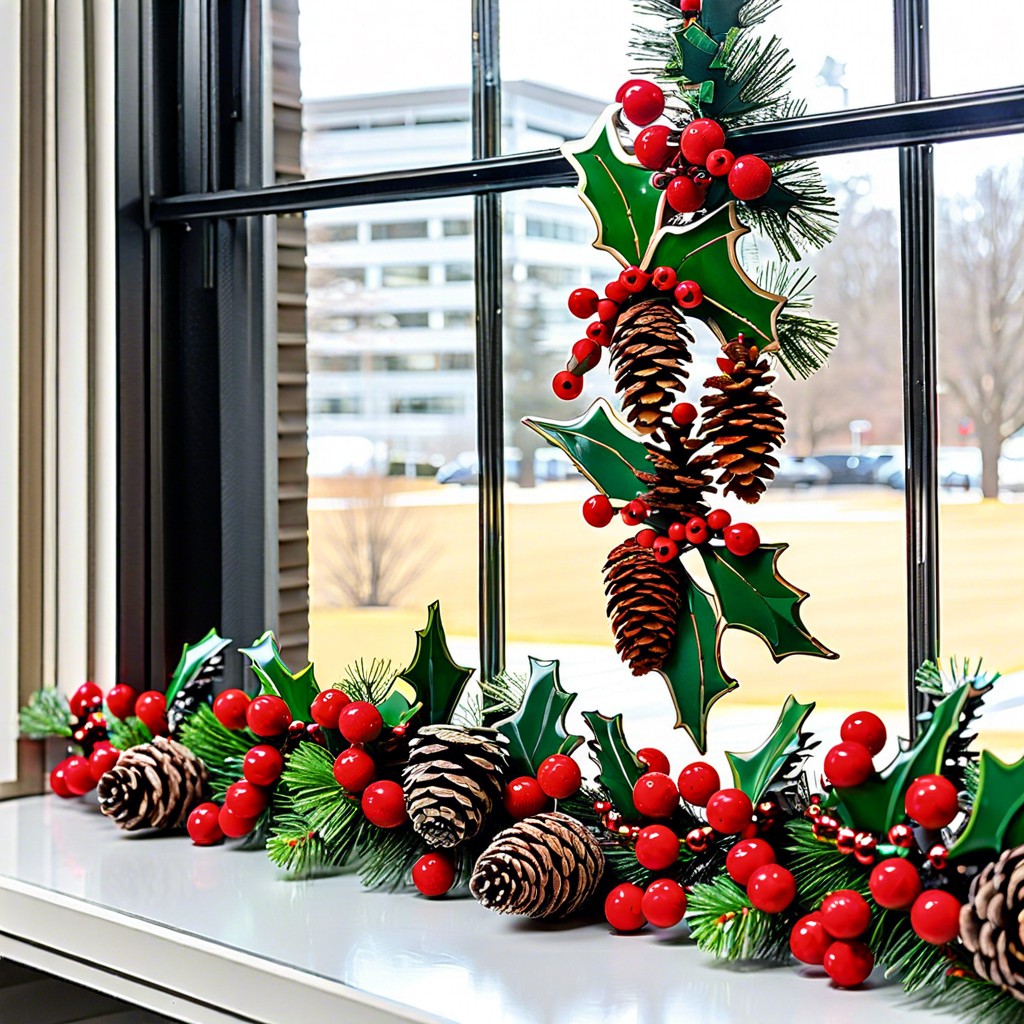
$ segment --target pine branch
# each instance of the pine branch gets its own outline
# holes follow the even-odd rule
[[[712,883],[694,885],[688,902],[687,917],[691,935],[701,950],[727,960],[743,960],[752,959],[782,961],[788,959],[788,943],[792,922],[792,914],[767,914],[753,908],[746,895],[724,872]]]
[[[72,733],[71,723],[72,717],[67,700],[56,688],[46,688],[35,693],[30,697],[28,705],[21,709],[19,715],[19,726],[21,734],[30,739],[38,740],[53,736],[62,737],[71,737]]]
[[[960,1019],[966,1021],[983,1021],[987,1024],[1020,1024],[1024,1019],[1024,1006],[1009,993],[982,979],[969,975],[948,974],[941,988],[922,992],[921,1002],[929,1008],[950,1012]]]
[[[816,839],[809,821],[802,819],[796,819],[787,825],[789,841],[788,849],[791,855],[787,863],[796,880],[801,903],[816,908],[825,896],[837,889],[854,889],[868,898],[868,874],[854,858],[839,853],[834,842]]]
[[[242,777],[242,763],[246,753],[262,741],[248,730],[233,731],[226,728],[217,718],[209,705],[201,704],[182,726],[178,739],[203,761],[208,773],[213,801],[222,802],[227,788]]]
[[[515,714],[520,708],[525,697],[528,680],[527,675],[505,671],[491,679],[481,679],[480,687],[483,703],[482,707],[483,723],[488,725]]]
[[[368,665],[361,659],[348,665],[345,669],[342,682],[337,688],[341,688],[352,701],[365,701],[376,705],[384,700],[390,691],[398,673],[390,660],[374,658]]]
[[[110,715],[107,720],[109,738],[112,746],[119,750],[124,751],[151,742],[153,738],[151,731],[136,717],[132,716],[122,721]]]
[[[876,963],[885,967],[886,978],[898,977],[906,992],[915,993],[941,982],[949,966],[949,961],[943,947],[924,942],[911,928],[909,912],[883,910],[868,896],[872,911],[873,929],[868,943],[874,954]]]
[[[360,880],[366,888],[380,888],[392,891],[410,884],[412,867],[427,848],[418,835],[409,826],[390,830],[377,828],[364,820],[355,846],[362,860],[360,867]]]
[[[810,309],[813,304],[809,289],[816,277],[809,268],[776,262],[758,263],[756,273],[758,285],[768,291],[787,297],[786,307],[777,319],[776,325],[780,348],[777,354],[778,362],[791,377],[805,379],[824,366],[838,339],[838,326],[830,321],[814,318],[797,311]]]
[[[789,101],[787,85],[796,66],[788,50],[775,35],[766,40],[756,35],[743,32],[731,47],[727,47],[725,58],[730,66],[727,81],[741,84],[739,99],[745,108],[741,112],[730,115],[727,110],[720,112],[720,119],[726,130],[780,119],[780,107]]]

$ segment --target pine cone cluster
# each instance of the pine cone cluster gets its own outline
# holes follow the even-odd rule
[[[714,463],[713,457],[705,454],[694,454],[687,442],[688,429],[663,429],[659,432],[664,444],[660,446],[647,444],[648,458],[654,469],[653,473],[637,472],[637,478],[649,488],[641,499],[652,509],[666,511],[686,521],[689,517],[707,515],[708,509],[703,497],[707,493],[715,493],[711,475]]]
[[[501,800],[504,778],[508,771],[507,738],[495,729],[462,727],[442,724],[425,726],[419,729],[410,746],[409,761],[403,779],[408,811],[414,829],[431,847],[452,848],[478,835],[488,817]]]
[[[565,917],[577,910],[595,893],[604,870],[604,858],[596,839],[578,820],[560,812],[545,812],[525,819],[499,833],[477,861],[470,882],[471,892],[481,904],[500,913],[522,915],[534,918]]]
[[[180,689],[167,710],[168,725],[172,736],[176,737],[182,726],[201,704],[210,703],[215,685],[223,676],[224,658],[222,653],[218,653],[206,661],[196,676]]]
[[[658,428],[666,408],[674,402],[673,391],[683,392],[688,371],[683,364],[692,361],[690,350],[694,337],[680,312],[668,302],[652,299],[642,301],[626,309],[619,317],[610,347],[610,356],[614,369],[617,392],[622,394],[623,408],[630,423],[641,433],[650,434]]]
[[[973,956],[973,969],[979,976],[1007,991],[1019,1001],[1024,1002],[1024,874],[1024,845],[1003,852],[997,860],[988,864],[975,878],[971,886],[968,903],[962,907],[960,921],[960,936],[965,946]]]
[[[192,810],[205,800],[207,773],[202,761],[183,745],[165,737],[156,737],[152,742],[134,747],[122,753],[116,765],[100,779],[98,789],[99,803],[103,814],[111,818],[120,828],[130,831],[146,828],[167,829],[183,826]]]
[[[725,346],[724,355],[735,364],[732,373],[709,378],[704,385],[719,393],[704,396],[700,402],[709,412],[703,421],[700,439],[688,443],[696,448],[710,441],[717,448],[712,458],[719,469],[724,494],[732,493],[751,504],[759,500],[779,463],[770,453],[783,444],[784,434],[782,402],[769,389],[775,378],[770,374],[768,361],[760,358],[757,346],[747,346],[742,337]]]
[[[672,649],[681,608],[681,587],[680,566],[677,558],[665,563],[658,563],[651,549],[640,546],[634,538],[630,538],[612,550],[604,567],[605,591],[609,598],[607,610],[615,637],[615,647],[621,658],[629,664],[634,675],[642,675],[660,668]]]

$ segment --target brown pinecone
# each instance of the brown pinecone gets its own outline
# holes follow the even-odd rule
[[[704,498],[705,493],[715,493],[711,475],[714,463],[713,457],[705,454],[694,454],[687,442],[688,428],[667,428],[663,426],[657,436],[664,441],[660,447],[647,443],[648,458],[654,469],[653,473],[638,472],[636,477],[650,489],[641,498],[650,508],[666,511],[686,519],[695,516],[706,516],[708,511]]]
[[[504,778],[508,771],[507,738],[496,730],[439,724],[420,727],[410,746],[408,765],[405,770],[403,780],[408,812],[414,829],[430,846],[450,849],[478,835],[495,806],[501,802]]]
[[[670,302],[651,299],[632,305],[619,316],[610,346],[610,356],[615,371],[616,391],[622,393],[623,407],[629,421],[639,432],[647,434],[657,429],[663,417],[665,408],[674,402],[673,391],[682,392],[689,374],[683,363],[692,361],[690,350],[694,338],[681,313]]]
[[[704,384],[719,393],[704,395],[701,405],[711,411],[702,421],[700,438],[689,443],[692,448],[710,442],[717,448],[712,457],[719,470],[724,494],[733,493],[742,500],[752,503],[758,501],[779,464],[770,453],[784,442],[784,415],[781,400],[768,389],[775,379],[770,373],[767,360],[758,359],[759,351],[756,346],[747,346],[742,337],[726,345],[724,355],[736,364],[732,374],[709,378]]]
[[[1024,1002],[1024,935],[1021,930],[1024,913],[1024,845],[1003,852],[997,860],[988,864],[975,878],[970,888],[969,901],[961,909],[960,936],[965,946],[973,955],[973,969],[979,976],[1007,991],[1019,1001]]]
[[[680,566],[677,558],[665,563],[657,562],[651,549],[640,546],[634,538],[629,538],[610,552],[605,567],[605,592],[609,596],[608,613],[616,640],[615,646],[622,659],[628,663],[634,675],[642,675],[660,668],[672,649],[681,608],[681,589]]]
[[[499,833],[477,861],[469,884],[474,897],[485,906],[500,913],[523,915],[534,918],[566,917],[580,908],[596,891],[604,869],[603,854],[594,836],[575,818],[560,812],[545,812],[525,819]]]
[[[132,830],[147,828],[168,829],[183,826],[192,810],[206,799],[207,776],[205,765],[187,747],[167,737],[155,737],[152,742],[134,747],[122,753],[116,765],[99,780],[98,793],[101,811],[123,829]]]

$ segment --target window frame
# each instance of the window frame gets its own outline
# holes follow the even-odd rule
[[[122,0],[119,6],[119,207],[128,213],[120,232],[122,504],[119,652],[127,674],[147,660],[155,670],[167,640],[166,604],[175,594],[174,570],[158,556],[177,527],[154,514],[155,476],[168,445],[153,409],[167,397],[150,369],[167,342],[167,307],[179,310],[172,321],[223,353],[230,345],[203,316],[195,315],[197,281],[175,267],[189,252],[203,267],[228,224],[259,224],[265,215],[443,197],[474,197],[478,445],[480,468],[479,544],[481,670],[490,677],[504,669],[504,569],[501,195],[512,190],[575,186],[575,174],[558,150],[502,155],[500,149],[499,3],[472,0],[472,160],[456,164],[270,185],[251,175],[217,181],[215,175],[168,174],[197,153],[261,146],[261,118],[243,113],[263,110],[258,62],[268,0],[231,0],[229,25],[243,29],[241,46],[216,20],[211,0],[182,0],[181,50],[155,0]],[[919,664],[938,653],[939,614],[937,357],[934,282],[934,146],[939,143],[1024,131],[1024,86],[933,98],[929,86],[928,0],[893,0],[895,103],[806,117],[737,131],[729,139],[738,155],[755,151],[778,158],[817,157],[882,148],[899,148],[901,202],[902,340],[906,476],[907,682],[911,730],[922,707],[912,680]],[[226,77],[239,84],[242,116],[221,139],[209,99]],[[256,280],[253,247],[235,246],[217,262],[243,287]],[[240,532],[259,546],[256,512],[222,503],[221,516],[240,515]],[[220,559],[222,594],[241,584],[240,569],[208,543],[208,556]],[[168,123],[168,98],[183,103],[173,146],[158,130]],[[183,68],[185,87],[178,96],[176,66]],[[204,610],[216,618],[216,602],[206,599]],[[261,573],[273,567],[264,559],[253,558]],[[171,68],[165,47],[170,41],[177,65]],[[233,46],[217,46],[217,27]],[[251,291],[242,291],[243,304],[257,301]],[[204,402],[201,388],[186,401]]]

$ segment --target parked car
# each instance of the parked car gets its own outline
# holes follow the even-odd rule
[[[775,484],[780,487],[802,488],[811,486],[828,484],[831,476],[830,471],[820,462],[816,458],[798,456],[778,455],[779,467],[775,473]]]
[[[940,486],[949,489],[960,489],[967,490],[980,487],[982,464],[980,448],[972,446],[940,446],[938,450],[937,471]],[[889,465],[879,472],[879,481],[895,489],[903,490],[905,486],[905,468],[902,460],[893,460]]]
[[[850,452],[817,454],[813,458],[830,470],[830,485],[866,485],[875,483],[878,466],[878,457]]]

